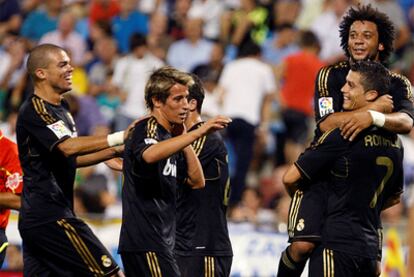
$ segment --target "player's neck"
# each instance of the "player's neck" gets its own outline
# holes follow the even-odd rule
[[[172,124],[170,122],[161,112],[156,109],[154,109],[151,114],[151,115],[155,117],[158,123],[159,124],[165,128],[168,132],[171,132],[172,128]]]
[[[200,116],[197,112],[189,112],[187,119],[185,121],[185,125],[187,130],[189,130],[195,125],[200,122],[202,122],[202,120]]]
[[[45,101],[50,103],[54,105],[60,105],[61,101],[62,98],[60,94],[56,93],[50,86],[46,86],[38,85],[39,86],[35,86],[34,93],[37,96]]]

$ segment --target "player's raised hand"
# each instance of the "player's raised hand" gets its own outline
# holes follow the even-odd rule
[[[219,115],[206,121],[201,128],[204,128],[204,132],[207,133],[213,132],[219,130],[226,128],[232,121],[232,119],[226,116]]]
[[[377,111],[383,113],[390,113],[392,112],[394,108],[392,96],[388,95],[390,94],[386,94],[379,97],[373,102],[368,105],[368,109]]]
[[[362,112],[357,112],[353,113],[346,119],[344,121],[340,126],[341,134],[344,138],[353,141],[358,134],[365,129],[372,125],[373,120],[369,112],[367,111],[360,111]]]

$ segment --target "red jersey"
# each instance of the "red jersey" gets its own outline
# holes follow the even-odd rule
[[[19,160],[18,153],[18,149],[16,144],[4,136],[0,130],[0,193],[9,192],[20,195],[22,191],[23,180],[22,179],[22,171]],[[0,209],[0,229],[5,229],[8,223],[10,211],[9,209]]]

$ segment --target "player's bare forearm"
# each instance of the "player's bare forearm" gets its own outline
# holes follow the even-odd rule
[[[331,114],[318,124],[319,129],[323,132],[336,128],[339,128],[344,121],[350,116],[351,112],[338,112]]]
[[[58,144],[58,148],[64,155],[68,157],[74,155],[82,155],[95,152],[109,147],[107,140],[107,136],[103,135],[104,136],[84,136],[72,138],[69,138],[62,142]]]
[[[187,183],[191,188],[196,189],[203,188],[205,185],[205,180],[201,164],[193,149],[191,145],[185,147],[183,151],[186,159],[187,167],[187,174],[188,176]]]
[[[283,177],[283,182],[287,191],[290,196],[294,196],[293,195],[297,189],[297,182],[301,179],[301,175],[299,170],[296,165],[292,164],[294,165],[289,166]]]
[[[0,208],[6,209],[10,209],[19,210],[21,205],[21,203],[20,196],[12,193],[13,192],[1,192],[0,195]]]
[[[78,156],[76,157],[76,161],[77,167],[84,167],[94,165],[120,156],[123,151],[123,146],[115,146],[117,147],[113,147],[101,150],[94,153]]]
[[[385,123],[383,127],[384,128],[389,131],[396,133],[402,134],[406,134],[410,132],[413,126],[413,119],[407,114],[403,112],[397,112],[395,113],[385,114]]]

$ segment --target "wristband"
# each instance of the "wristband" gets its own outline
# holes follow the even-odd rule
[[[107,140],[108,144],[110,147],[120,145],[124,143],[124,131],[120,131],[118,132],[117,132],[107,135]]]
[[[377,126],[378,127],[383,127],[385,123],[385,115],[382,113],[376,111],[370,110],[368,110],[371,116],[373,121],[373,125]]]

